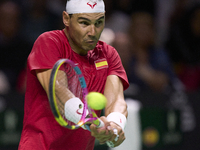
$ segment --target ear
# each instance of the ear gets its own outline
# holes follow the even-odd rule
[[[63,11],[63,22],[65,26],[69,26],[70,18],[69,14],[65,11]]]

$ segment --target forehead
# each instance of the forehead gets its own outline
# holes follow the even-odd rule
[[[100,18],[105,17],[105,13],[80,13],[76,14],[73,14],[73,16],[75,19],[84,18],[90,20],[98,20]]]

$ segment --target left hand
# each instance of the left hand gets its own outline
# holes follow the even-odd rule
[[[95,137],[99,142],[99,144],[104,144],[108,141],[110,141],[114,144],[114,148],[115,147],[121,144],[125,139],[125,137],[124,132],[120,126],[113,122],[108,122],[106,118],[107,117],[102,116],[100,119],[104,122],[105,126],[100,128],[96,128],[96,127],[93,123],[90,127],[91,131],[91,135]],[[117,130],[117,134],[114,133],[114,129]],[[117,136],[118,133],[118,138],[116,142],[115,139]]]
[[[110,124],[107,120],[106,117],[102,116],[102,117],[99,118],[104,122],[104,127],[98,128],[97,129],[96,125],[92,124],[90,125],[91,135],[95,137],[99,142],[101,144],[107,143],[105,142],[111,138],[113,134],[112,132],[113,132],[111,128],[110,129]]]
[[[124,132],[120,126],[113,122],[110,122],[110,125],[112,129],[113,133],[112,137],[107,141],[111,141],[114,145],[114,147],[118,146],[125,140],[125,136]],[[118,131],[116,132],[118,133],[114,133],[114,130]]]

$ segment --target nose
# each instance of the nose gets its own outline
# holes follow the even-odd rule
[[[88,35],[93,36],[97,35],[96,34],[96,29],[95,25],[91,25],[89,29]]]

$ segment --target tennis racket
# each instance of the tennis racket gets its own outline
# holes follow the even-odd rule
[[[53,67],[52,72],[50,77],[49,88],[49,100],[52,111],[56,120],[60,125],[73,130],[78,128],[84,125],[93,123],[98,127],[103,127],[104,123],[98,118],[94,110],[90,108],[87,104],[86,96],[88,92],[85,80],[83,75],[81,71],[78,66],[74,64],[75,63],[68,59],[61,59],[57,61]],[[70,99],[74,97],[76,97],[80,99],[83,103],[83,104],[79,103],[77,107],[73,105],[68,107],[70,109],[68,110],[66,109],[64,105]],[[79,119],[75,122],[73,118],[78,116],[76,115],[79,115],[80,121]],[[73,108],[78,110],[74,110],[79,113],[73,113],[69,110],[72,109],[73,111]],[[89,126],[85,126],[86,127],[89,131]]]
[[[52,69],[49,85],[49,102],[54,116],[57,122],[62,126],[72,130],[77,129],[83,126],[83,124],[86,128],[86,129],[90,131],[89,124],[93,123],[99,128],[104,126],[104,123],[97,116],[94,110],[90,108],[87,104],[86,96],[88,93],[87,86],[83,75],[81,71],[77,65],[72,61],[68,59],[59,59],[55,64]],[[74,97],[78,97],[82,102],[82,104],[79,104],[78,107],[74,105],[68,106],[68,109],[66,109],[65,104],[69,100]],[[73,112],[69,111],[71,108],[75,108],[75,112],[77,112],[77,110],[81,110],[81,112],[77,113],[73,113],[74,111]],[[114,147],[114,144],[110,141],[106,142],[109,147]],[[74,121],[78,114],[80,119]]]

